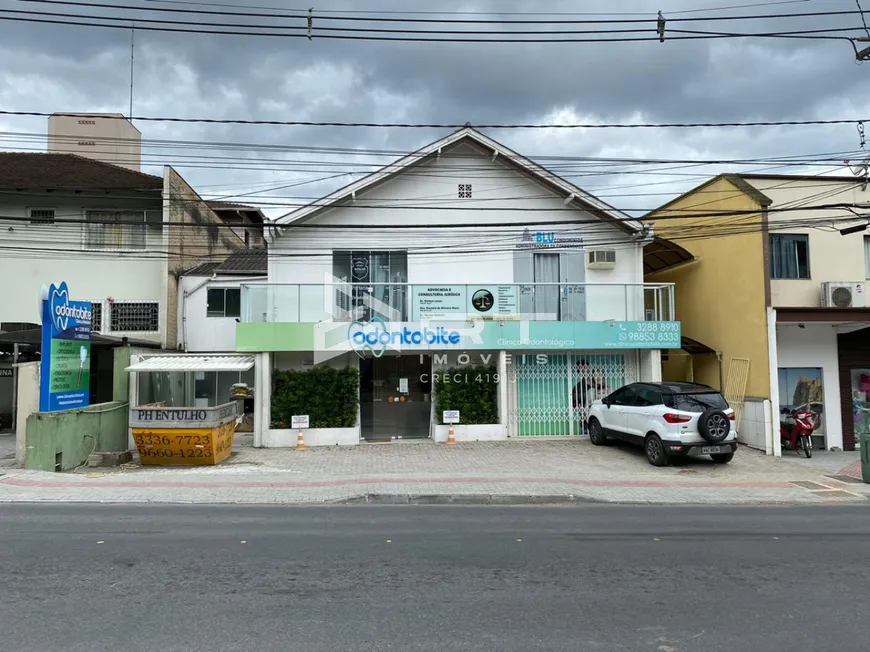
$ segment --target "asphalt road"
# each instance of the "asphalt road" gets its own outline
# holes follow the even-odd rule
[[[870,509],[857,507],[792,507],[736,508],[583,506],[577,507],[403,507],[57,506],[17,505],[0,508],[0,649],[18,652],[220,652],[458,651],[655,651],[863,651],[870,647]]]

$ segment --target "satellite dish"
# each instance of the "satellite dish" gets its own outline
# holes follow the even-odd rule
[[[44,283],[40,289],[39,294],[38,313],[39,319],[39,323],[42,324],[43,322],[43,310],[44,302],[48,299],[49,293],[49,289]]]

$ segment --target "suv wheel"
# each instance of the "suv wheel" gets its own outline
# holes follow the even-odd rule
[[[718,464],[726,464],[732,461],[734,455],[733,451],[727,453],[711,455],[712,461]]]
[[[698,420],[698,428],[701,435],[705,440],[711,443],[716,444],[720,443],[726,439],[730,433],[731,427],[730,421],[728,417],[722,410],[711,408],[701,414]]]
[[[589,420],[588,428],[589,430],[589,437],[592,444],[597,446],[601,446],[607,444],[607,437],[603,434],[603,429],[600,423],[595,417]]]
[[[661,439],[657,434],[649,434],[646,439],[644,447],[648,461],[655,466],[661,467],[668,465],[668,457]]]

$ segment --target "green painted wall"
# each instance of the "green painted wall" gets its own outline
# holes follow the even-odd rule
[[[26,421],[26,435],[27,449],[25,459],[25,468],[35,470],[54,471],[58,454],[60,454],[60,470],[69,470],[81,465],[92,451],[103,452],[118,452],[128,450],[128,404],[124,402],[113,402],[93,405],[80,410],[69,410],[57,412],[39,412],[31,414]]]
[[[113,392],[112,397],[113,401],[127,402],[129,399],[129,381],[130,373],[125,370],[130,365],[131,355],[136,354],[154,353],[155,349],[148,349],[129,347],[118,347],[113,350],[114,359],[113,376]]]

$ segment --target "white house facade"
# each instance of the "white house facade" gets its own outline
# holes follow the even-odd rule
[[[282,217],[268,229],[268,281],[241,283],[241,316],[236,331],[236,352],[256,355],[255,446],[289,446],[298,443],[292,417],[308,416],[305,445],[344,445],[412,438],[448,439],[452,427],[456,441],[583,436],[589,402],[629,382],[660,379],[660,350],[680,347],[680,325],[675,320],[671,285],[643,285],[643,247],[652,241],[651,232],[624,214],[472,128],[464,128],[315,203]]]

